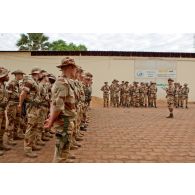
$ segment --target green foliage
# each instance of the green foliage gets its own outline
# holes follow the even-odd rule
[[[35,51],[44,50],[48,50],[49,46],[49,41],[48,43],[49,37],[46,36],[42,33],[28,33],[26,34],[21,34],[21,36],[16,45],[17,47],[18,45],[19,50],[25,51],[23,50],[30,51]]]
[[[49,48],[50,51],[87,51],[87,47],[85,45],[79,44],[81,45],[77,45],[73,43],[71,43],[67,44],[65,41],[60,39],[61,40],[53,41],[54,42],[50,43]]]

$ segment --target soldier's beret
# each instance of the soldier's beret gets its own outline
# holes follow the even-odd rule
[[[41,73],[41,69],[37,67],[35,67],[31,70],[31,74],[30,75],[34,74],[38,74]]]

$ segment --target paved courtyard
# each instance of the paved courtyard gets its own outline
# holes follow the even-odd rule
[[[123,162],[195,162],[195,104],[191,104],[189,109],[175,109],[175,119],[168,119],[164,118],[168,115],[168,111],[166,107],[162,105],[157,108],[111,108],[93,107],[90,111],[90,122],[88,130],[85,134],[84,139],[82,142],[82,146],[80,149],[72,151],[76,156],[77,158],[75,162],[89,163],[114,162],[114,163]],[[23,142],[19,140],[16,147],[9,151],[3,156],[0,157],[0,162],[51,162],[53,157],[54,149],[54,140],[52,138],[42,150],[38,152],[39,157],[35,159],[26,158],[23,154]]]

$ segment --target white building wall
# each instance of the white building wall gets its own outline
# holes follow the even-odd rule
[[[91,72],[94,76],[93,87],[93,95],[95,96],[102,97],[102,93],[100,89],[104,82],[105,81],[111,82],[114,78],[118,79],[120,81],[124,80],[132,83],[135,79],[134,69],[136,60],[141,60],[145,61],[152,60],[173,61],[177,66],[177,76],[175,80],[183,84],[186,82],[189,84],[190,89],[190,93],[189,97],[190,101],[195,101],[195,59],[179,58],[162,58],[124,57],[116,57],[112,56],[108,57],[94,56],[73,56],[77,64],[83,67],[87,71]],[[0,66],[3,66],[7,68],[11,71],[13,71],[17,69],[21,69],[29,75],[31,69],[35,66],[38,66],[57,76],[61,73],[56,67],[61,61],[64,56],[31,56],[31,52],[0,52]],[[158,94],[159,99],[165,99],[165,92],[160,88]]]

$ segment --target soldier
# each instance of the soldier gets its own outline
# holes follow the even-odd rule
[[[28,157],[33,158],[37,157],[37,153],[33,152],[41,149],[40,147],[36,145],[36,137],[38,132],[39,126],[39,119],[41,115],[41,111],[40,104],[41,100],[39,83],[40,75],[41,70],[40,69],[36,67],[31,70],[31,73],[32,77],[26,79],[23,85],[22,91],[20,95],[19,103],[18,108],[21,113],[22,106],[25,99],[26,100],[27,112],[27,122],[28,120],[27,128],[25,133],[24,142],[24,154]]]
[[[125,100],[124,99],[124,87],[125,83],[123,80],[120,85],[120,105],[122,106]]]
[[[112,82],[112,83],[109,88],[110,88],[110,106],[113,106],[114,104],[114,97],[113,99],[114,93],[114,88],[116,79],[115,78]]]
[[[183,103],[184,105],[184,101],[187,109],[188,107],[188,100],[189,88],[187,86],[189,85],[185,83],[183,88],[182,89]]]
[[[144,104],[144,83],[142,82],[141,81],[139,90],[140,94],[140,106],[142,106],[143,108]]]
[[[151,82],[151,85],[149,90],[150,96],[150,106],[153,107],[157,108],[157,102],[156,104],[157,96],[157,90],[156,83],[155,82]]]
[[[106,85],[102,86],[101,91],[103,91],[103,95],[104,107],[109,107],[109,94],[110,88],[109,90],[108,82],[104,82],[104,84]]]
[[[74,126],[74,122],[72,121],[76,116],[75,97],[74,92],[70,85],[70,79],[75,75],[77,66],[76,65],[74,59],[69,57],[67,57],[62,60],[61,64],[57,66],[62,71],[62,75],[57,79],[53,86],[52,91],[52,102],[50,112],[50,116],[48,120],[47,119],[44,127],[50,129],[54,124],[54,127],[56,131],[56,140],[54,157],[53,162],[59,162],[65,160],[65,162],[73,162],[69,159],[70,155],[70,147]]]
[[[170,114],[167,118],[173,118],[174,116],[173,117],[174,102],[174,93],[175,91],[173,83],[174,81],[173,79],[169,78],[168,81],[168,88],[166,88],[166,91],[167,95],[166,95],[168,107]]]
[[[119,107],[119,103],[120,91],[120,85],[117,83],[120,81],[116,80],[114,81],[116,82],[114,86],[113,95],[114,107]]]
[[[178,108],[179,94],[179,84],[178,83],[174,83],[175,92],[174,99],[174,105],[177,109]]]
[[[45,120],[46,120],[48,115],[50,103],[49,94],[49,86],[48,81],[49,83],[48,76],[49,75],[45,70],[41,70],[40,73],[39,83],[40,97],[40,115],[38,121],[38,125],[36,139],[36,145],[40,146],[44,146],[45,145],[44,141],[48,141],[50,140],[48,139],[54,137],[49,133],[50,129],[45,129],[43,128]]]
[[[9,72],[8,70],[2,67],[0,67],[0,156],[4,154],[4,151],[12,149],[10,147],[6,145],[3,141],[3,136],[5,131],[6,125],[6,114],[5,112],[8,101],[8,94],[6,90],[5,83],[9,81],[9,75],[8,77]]]
[[[138,84],[139,83],[135,81],[133,82],[132,93],[132,98],[133,106],[135,107],[139,107],[140,105],[140,92]]]
[[[126,81],[123,87],[123,97],[122,95],[123,99],[123,106],[128,107],[130,106],[130,92],[129,83],[130,82]]]
[[[19,140],[24,138],[24,135],[20,127],[21,118],[21,114],[18,111],[19,96],[21,91],[20,85],[19,83],[23,78],[24,73],[20,70],[17,70],[11,73],[16,76],[15,77],[15,78],[9,82],[8,86],[7,87],[8,93],[8,97],[7,116],[8,120],[7,133],[7,144],[10,145],[16,145],[16,142],[13,140],[17,139]]]
[[[147,107],[148,107],[148,91],[149,91],[148,87],[148,83],[145,83],[144,86],[144,106]]]
[[[183,109],[183,96],[182,89],[182,85],[179,85],[178,96],[178,107],[182,107]]]

